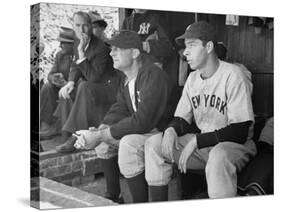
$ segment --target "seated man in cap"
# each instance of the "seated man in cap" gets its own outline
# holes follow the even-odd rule
[[[167,74],[150,60],[147,55],[142,53],[142,43],[140,38],[136,32],[132,31],[120,31],[108,42],[112,47],[110,55],[112,56],[115,68],[122,71],[127,77],[126,82],[118,94],[117,101],[110,109],[98,129],[85,130],[76,132],[79,134],[75,146],[79,149],[95,148],[98,156],[102,159],[107,188],[107,197],[115,201],[117,200],[120,193],[119,176],[117,161],[117,156],[119,156],[118,161],[121,173],[126,177],[132,197],[133,202],[144,202],[148,201],[147,188],[147,184],[144,177],[144,145],[147,138],[163,129],[172,117],[176,105],[169,101],[172,95],[173,87]]]
[[[62,153],[71,152],[75,150],[74,146],[75,138],[71,136],[76,130],[87,129],[91,126],[97,127],[110,107],[116,100],[117,92],[123,79],[123,74],[119,71],[114,70],[112,59],[109,54],[110,52],[109,48],[99,38],[92,34],[92,26],[90,18],[87,13],[79,11],[74,14],[73,19],[73,27],[76,37],[74,45],[74,61],[72,64],[67,84],[59,90],[60,102],[58,112],[57,114],[61,114],[61,119],[67,118],[63,121],[62,134],[63,145],[57,146],[56,150]]]
[[[146,141],[145,152],[146,159],[145,168],[146,179],[148,183],[152,201],[164,201],[168,200],[168,184],[172,175],[172,167],[174,163],[177,164],[178,168],[182,173],[186,173],[190,169],[205,170],[208,189],[208,194],[210,198],[223,198],[236,196],[237,188],[237,175],[256,153],[256,148],[252,138],[254,117],[251,99],[252,87],[252,82],[248,79],[239,66],[235,65],[219,60],[215,52],[216,38],[216,34],[214,29],[211,25],[204,21],[200,21],[190,25],[182,36],[178,37],[176,41],[185,44],[184,56],[186,57],[189,65],[195,71],[190,74],[185,84],[182,95],[174,115],[174,120],[170,123],[168,128],[163,132],[153,136]],[[194,121],[200,130],[198,134],[190,129]]]
[[[101,40],[106,41],[107,39],[105,32],[104,32],[108,24],[107,23],[104,19],[101,18],[100,14],[94,11],[93,11],[88,12],[88,13],[91,19],[92,26],[92,30],[93,34],[101,39]]]
[[[60,41],[60,45],[61,49],[56,55],[54,64],[51,70],[48,75],[48,82],[43,85],[40,91],[40,139],[48,138],[59,133],[59,128],[56,123],[56,119],[53,114],[57,106],[58,95],[60,88],[64,86],[66,83],[72,62],[73,54],[74,32],[71,28],[61,27],[61,31],[59,32],[59,36],[57,40]]]

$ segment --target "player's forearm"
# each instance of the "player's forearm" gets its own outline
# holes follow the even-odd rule
[[[174,117],[174,118],[170,123],[168,126],[169,127],[173,127],[175,130],[178,136],[180,136],[184,135],[189,132],[190,132],[191,125],[185,120],[183,118],[179,117]]]
[[[249,128],[252,122],[250,121],[245,121],[247,122],[243,122],[231,124],[221,129],[206,133],[198,134],[197,135],[197,145],[199,149],[211,146],[213,146],[220,142],[233,142],[242,144],[246,142],[248,134]]]

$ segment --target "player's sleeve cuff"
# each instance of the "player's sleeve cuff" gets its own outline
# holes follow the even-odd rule
[[[199,149],[207,147],[216,145],[219,142],[216,132],[210,132],[206,133],[199,134],[195,135],[197,136],[197,145]]]

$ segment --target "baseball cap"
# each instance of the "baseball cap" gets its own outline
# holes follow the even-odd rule
[[[141,52],[142,50],[142,43],[141,39],[137,33],[138,32],[126,30],[120,30],[122,31],[117,31],[113,36],[113,37],[105,42],[109,44],[109,45],[118,47],[119,48],[126,49],[135,48],[140,50]]]
[[[199,21],[190,25],[186,28],[185,33],[175,39],[177,44],[181,45],[179,46],[184,46],[184,39],[198,39],[208,41],[214,41],[212,42],[216,43],[216,33],[214,27],[205,21]]]

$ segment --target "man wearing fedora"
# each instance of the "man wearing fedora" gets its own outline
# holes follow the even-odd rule
[[[101,39],[101,40],[106,41],[107,39],[105,32],[104,32],[108,24],[107,23],[104,19],[103,20],[99,13],[94,11],[93,11],[88,12],[88,13],[91,19],[92,26],[92,30],[93,34]]]
[[[112,59],[109,54],[110,50],[101,39],[92,34],[92,26],[90,17],[87,13],[79,11],[74,14],[73,19],[73,30],[74,28],[76,38],[74,44],[74,58],[66,85],[60,89],[59,94],[60,99],[59,108],[60,114],[68,114],[67,119],[64,121],[62,129],[62,145],[57,146],[56,150],[61,153],[65,153],[74,151],[75,138],[71,136],[76,130],[87,129],[91,126],[97,127],[110,107],[116,100],[116,95],[123,77],[120,71],[114,70]]]
[[[69,75],[70,67],[72,63],[73,55],[74,32],[71,28],[61,27],[60,30],[59,35],[57,39],[60,43],[61,50],[56,54],[54,65],[48,75],[48,82],[43,85],[40,91],[40,139],[48,138],[52,136],[57,134],[60,130],[56,119],[53,115],[56,108],[57,107],[58,93],[61,87],[65,85]]]
[[[125,176],[128,183],[130,191],[132,195],[133,202],[148,202],[147,188],[147,184],[144,177],[144,145],[147,138],[163,129],[170,120],[176,105],[169,101],[173,91],[172,84],[167,74],[163,70],[153,63],[147,55],[142,52],[142,42],[137,32],[124,30],[119,32],[111,39],[107,42],[112,47],[110,55],[113,57],[114,68],[121,70],[126,76],[126,81],[120,90],[116,102],[109,110],[98,129],[83,130],[76,132],[78,138],[74,146],[79,149],[88,149],[95,148],[98,156],[104,161],[104,171],[107,188],[107,197],[114,200],[118,199],[120,193],[119,174],[117,162],[117,157],[121,173]]]

